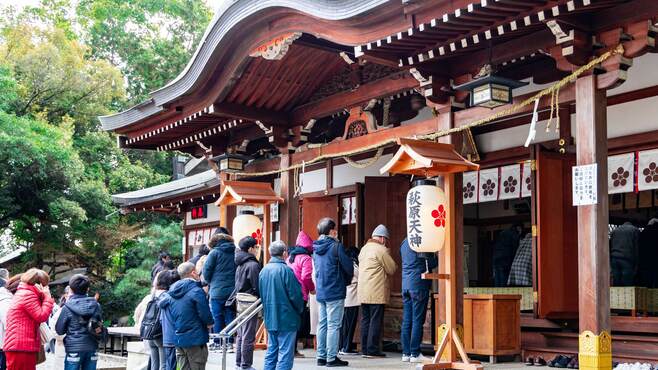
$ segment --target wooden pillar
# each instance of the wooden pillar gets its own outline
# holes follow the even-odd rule
[[[463,296],[464,282],[463,265],[464,261],[463,214],[462,174],[458,173],[450,176],[453,182],[453,190],[454,196],[451,200],[450,206],[453,211],[449,213],[454,215],[454,234],[451,238],[454,242],[454,251],[449,258],[446,248],[439,255],[439,263],[438,270],[439,274],[452,274],[453,278],[449,280],[455,284],[451,289],[448,280],[439,280],[439,297],[437,302],[439,315],[438,320],[439,325],[437,336],[437,344],[441,342],[441,338],[446,335],[450,321],[447,312],[443,308],[449,293],[449,289],[455,292],[456,299],[453,311],[455,328],[463,341]],[[449,106],[444,110],[439,110],[438,130],[454,128],[454,114]],[[460,133],[439,138],[439,142],[452,144],[457,152],[461,152],[463,140]],[[456,359],[457,351],[453,344],[446,348],[442,359],[446,361]],[[448,175],[444,180],[444,191],[448,184]]]
[[[597,88],[595,75],[580,77],[576,82],[576,111],[577,165],[597,164],[597,204],[591,205],[579,206],[577,210],[578,218],[579,290],[579,357],[580,369],[586,370],[603,369],[608,370],[612,369],[611,350],[609,294],[610,284],[610,272],[608,242],[608,199],[607,176],[607,132],[606,99],[605,91]]]
[[[298,202],[294,197],[294,175],[293,171],[286,171],[281,173],[281,178],[280,195],[284,200],[283,204],[279,204],[279,224],[280,238],[288,245],[294,245],[298,233],[300,229],[299,216],[299,206]],[[291,154],[281,154],[281,167],[284,168],[290,166],[292,158]]]
[[[220,215],[219,226],[227,228],[229,227],[228,222],[228,212],[227,208],[229,208],[225,205],[220,205],[219,207]],[[228,178],[228,173],[224,172],[219,173],[220,183],[220,195],[224,190],[224,182],[229,179]]]

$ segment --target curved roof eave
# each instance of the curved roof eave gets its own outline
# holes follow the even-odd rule
[[[289,8],[325,20],[345,20],[364,13],[388,2],[388,0],[234,0],[232,2],[219,9],[206,30],[196,51],[182,72],[173,80],[163,87],[150,93],[151,99],[125,111],[111,115],[98,117],[103,129],[107,131],[119,129],[156,114],[164,110],[163,105],[189,93],[197,82],[212,54],[230,30],[243,20],[265,9],[280,7]]]

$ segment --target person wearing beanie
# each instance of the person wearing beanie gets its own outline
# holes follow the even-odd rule
[[[365,358],[386,356],[380,351],[381,330],[385,304],[389,303],[390,291],[388,277],[395,273],[397,266],[386,247],[389,237],[389,233],[386,227],[380,224],[374,230],[371,238],[361,249],[359,256],[358,284],[357,289],[362,311],[361,322],[361,339],[362,353]]]
[[[236,266],[235,279],[235,287],[233,292],[227,301],[227,305],[236,307],[238,315],[248,308],[260,297],[259,288],[259,275],[261,268],[256,256],[259,247],[256,239],[250,236],[246,236],[239,241],[239,248],[235,253],[235,262]],[[254,316],[244,324],[239,327],[235,341],[236,361],[236,369],[248,369],[253,370],[253,354],[257,327],[258,325],[258,316]]]
[[[302,288],[302,294],[304,302],[304,311],[302,312],[300,329],[297,334],[297,339],[308,339],[310,336],[310,315],[308,306],[309,294],[314,294],[315,290],[315,286],[312,278],[313,266],[312,256],[313,250],[313,242],[306,232],[300,231],[296,240],[296,245],[288,251],[289,256],[286,262],[291,268]],[[303,355],[296,350],[295,357],[303,357]]]
[[[228,234],[222,233],[229,231],[220,227],[216,233],[209,239],[208,246],[212,249],[208,255],[202,269],[202,278],[208,284],[211,307],[214,322],[213,333],[220,333],[223,328],[234,320],[235,314],[232,308],[226,306],[226,302],[231,295],[235,287],[235,277],[236,273],[235,254],[236,249],[233,238]],[[219,345],[219,339],[215,339],[215,345]],[[230,352],[233,348],[229,347]]]

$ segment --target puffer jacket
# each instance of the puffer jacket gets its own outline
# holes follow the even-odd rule
[[[199,282],[186,278],[173,284],[168,292],[162,294],[159,303],[161,310],[166,311],[173,324],[175,331],[175,347],[186,348],[203,345],[207,343],[209,339],[208,326],[214,323],[210,310],[208,300]]]
[[[316,241],[312,244],[314,249],[313,261],[316,273],[316,280],[317,302],[329,302],[339,300],[344,300],[346,297],[346,286],[349,285],[353,277],[353,262],[346,253],[342,244],[333,238],[323,235]]]
[[[205,262],[203,269],[203,277],[209,286],[209,293],[211,299],[227,300],[233,291],[235,286],[235,274],[236,270],[235,257],[236,248],[232,239],[229,235],[221,234],[223,238],[218,241],[209,254]]]
[[[390,255],[388,249],[383,245],[372,239],[371,238],[361,250],[359,256],[359,269],[358,294],[361,304],[388,304],[390,297],[389,276],[394,274],[397,269],[397,265]]]
[[[405,238],[400,246],[400,250],[402,269],[402,291],[425,291],[430,289],[432,281],[428,279],[422,279],[421,275],[429,269],[430,271],[438,266],[438,261],[435,253],[419,253],[411,249],[406,238]]]
[[[20,283],[17,291],[13,298],[12,304],[7,314],[7,324],[3,351],[38,352],[40,345],[39,325],[47,321],[53,308],[54,302],[53,298],[45,298],[44,294],[38,290],[35,286],[24,283]]]
[[[3,348],[7,321],[6,320],[8,311],[11,306],[11,304],[13,297],[12,293],[3,286],[0,290],[0,348]]]
[[[90,352],[95,352],[98,348],[98,342],[88,329],[87,324],[91,317],[102,322],[102,310],[100,304],[92,297],[75,294],[67,300],[66,304],[62,308],[59,317],[55,326],[55,330],[58,335],[65,335],[64,339],[64,343],[67,353]]]
[[[297,246],[290,252],[289,251],[290,257],[286,262],[293,271],[302,288],[302,293],[304,301],[307,302],[308,300],[309,293],[315,290],[315,286],[312,279],[313,263],[312,258],[313,246],[308,247],[308,248]]]

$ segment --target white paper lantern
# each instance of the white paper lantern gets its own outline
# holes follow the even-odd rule
[[[444,244],[445,238],[445,232],[447,225],[447,198],[443,190],[435,185],[435,182],[427,180],[419,180],[415,182],[416,186],[412,187],[407,194],[407,235],[410,248],[417,252],[437,252],[441,250]]]
[[[232,225],[233,233],[233,237],[237,246],[241,239],[247,236],[251,236],[255,238],[260,246],[262,239],[262,224],[259,218],[252,213],[248,211],[236,217],[235,217]]]

